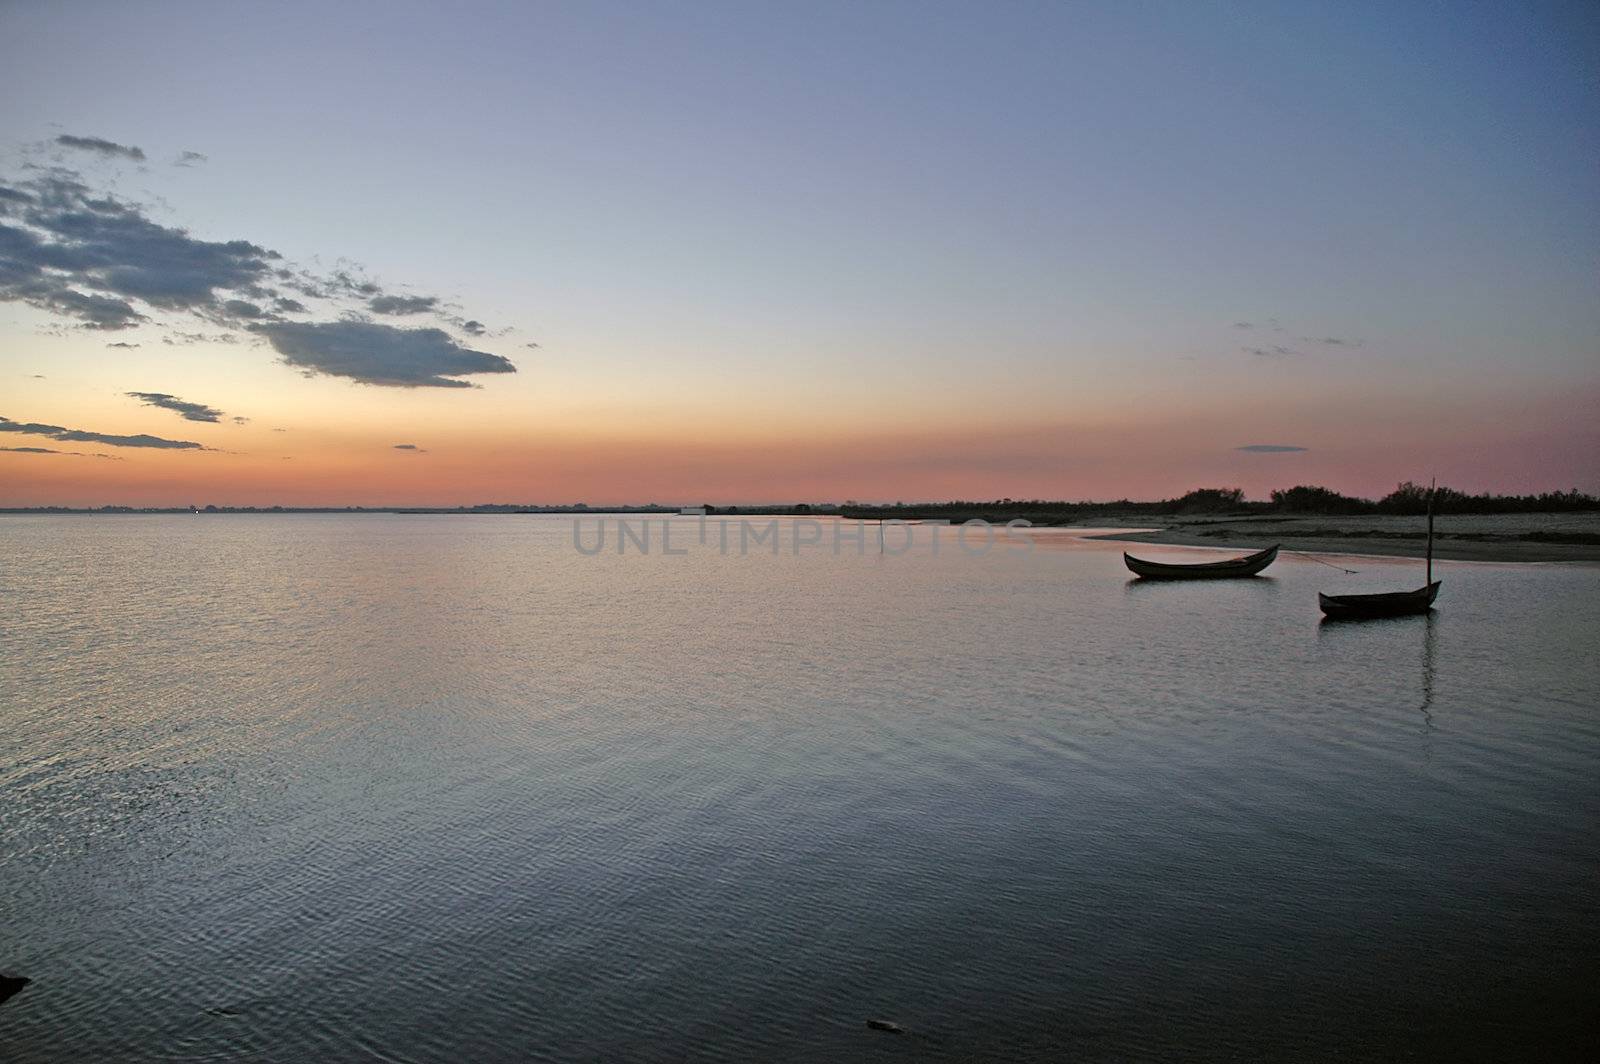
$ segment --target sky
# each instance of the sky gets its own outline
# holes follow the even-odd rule
[[[669,3],[168,3],[0,3],[0,420],[0,506],[624,504],[1172,496],[1199,486],[1240,486],[1252,497],[1303,482],[1372,497],[1429,475],[1465,491],[1600,490],[1600,9],[1595,4],[1287,3]]]

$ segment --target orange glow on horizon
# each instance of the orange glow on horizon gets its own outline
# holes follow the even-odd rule
[[[1497,426],[1476,396],[1445,401],[1438,421],[1420,425],[1379,404],[1369,404],[1359,418],[1318,416],[1319,404],[1267,405],[1258,410],[1194,410],[1184,419],[1166,414],[1113,424],[1038,423],[846,432],[779,425],[762,432],[751,425],[701,421],[669,431],[658,422],[628,432],[507,430],[504,426],[434,427],[403,439],[362,432],[239,430],[241,453],[149,450],[76,445],[11,435],[4,443],[113,454],[117,459],[0,452],[0,506],[50,505],[452,506],[482,503],[586,504],[699,503],[727,504],[806,501],[1031,498],[1101,499],[1169,497],[1206,484],[1239,486],[1256,498],[1273,489],[1307,482],[1367,496],[1385,493],[1399,480],[1433,473],[1463,490],[1530,491],[1595,487],[1600,437],[1582,413],[1593,397],[1577,394],[1542,398],[1532,432],[1525,417]],[[1235,448],[1260,443],[1303,445],[1301,453],[1250,454]],[[420,452],[395,450],[401,442],[417,443]]]

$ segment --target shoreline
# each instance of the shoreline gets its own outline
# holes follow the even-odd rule
[[[1258,550],[1277,542],[1286,551],[1320,555],[1358,555],[1422,559],[1426,550],[1426,526],[1423,518],[1364,517],[1248,518],[1175,521],[1152,529],[1160,521],[1143,521],[1131,530],[1091,535],[1087,539],[1172,546]],[[1440,518],[1435,528],[1434,551],[1435,560],[1520,563],[1600,562],[1600,523],[1589,518],[1533,521],[1520,515],[1484,516]]]

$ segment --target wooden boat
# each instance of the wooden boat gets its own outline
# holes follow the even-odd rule
[[[1159,580],[1210,579],[1252,577],[1260,573],[1276,559],[1280,545],[1275,545],[1262,551],[1242,557],[1207,563],[1189,564],[1160,563],[1136,558],[1124,552],[1124,558],[1127,568],[1141,578]]]
[[[1434,531],[1433,500],[1436,482],[1430,488],[1428,500],[1428,530],[1426,556],[1426,581],[1423,587],[1412,591],[1366,594],[1340,595],[1318,594],[1319,605],[1327,620],[1352,620],[1422,614],[1430,611],[1439,592],[1441,581],[1433,581],[1431,572],[1433,535]]]
[[[1330,595],[1319,593],[1318,597],[1321,610],[1330,619],[1351,619],[1385,617],[1424,613],[1430,610],[1439,590],[1441,582],[1434,581],[1417,590],[1400,592],[1350,595]]]

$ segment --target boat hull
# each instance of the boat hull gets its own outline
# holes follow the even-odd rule
[[[1217,562],[1196,564],[1175,564],[1154,562],[1124,554],[1125,563],[1128,569],[1142,579],[1155,580],[1192,580],[1254,577],[1276,560],[1279,549],[1278,544],[1262,551],[1242,557]]]
[[[1328,619],[1359,619],[1400,616],[1425,613],[1431,609],[1442,582],[1435,581],[1420,589],[1406,592],[1333,596],[1319,593],[1319,605]]]

